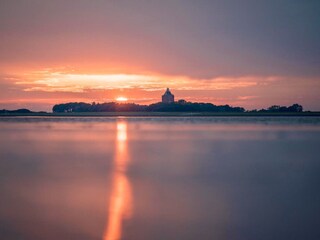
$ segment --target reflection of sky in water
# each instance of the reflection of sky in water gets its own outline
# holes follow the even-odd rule
[[[320,196],[318,189],[320,166],[319,158],[320,126],[318,118],[283,118],[262,118],[257,120],[242,118],[182,118],[133,118],[28,118],[28,124],[19,118],[10,120],[1,118],[0,126],[0,239],[143,239],[319,239],[320,234],[319,225]]]

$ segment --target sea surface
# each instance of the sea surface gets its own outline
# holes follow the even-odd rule
[[[320,117],[0,117],[0,239],[11,240],[99,240],[192,240],[265,240],[320,239]]]

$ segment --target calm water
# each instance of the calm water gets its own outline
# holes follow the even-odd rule
[[[144,240],[215,239],[219,240],[310,239],[320,239],[320,118],[261,118],[229,117],[177,118],[171,117],[129,118],[79,117],[59,118],[18,118],[0,118],[0,239],[14,239],[33,240],[38,239],[55,240],[59,239],[84,240],[96,239],[105,240],[125,239]]]

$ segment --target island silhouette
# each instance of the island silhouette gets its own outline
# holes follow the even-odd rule
[[[59,104],[54,105],[52,110],[54,113],[81,112],[227,112],[242,113],[247,111],[242,107],[235,107],[228,105],[215,105],[211,103],[195,102],[189,102],[185,100],[181,99],[177,101],[174,100],[174,96],[168,87],[163,95],[162,94],[161,102],[155,103],[148,105],[141,105],[133,103],[119,103],[115,102],[101,103],[94,103],[74,102]],[[303,107],[298,104],[294,104],[288,107],[284,106],[272,106],[267,109],[253,110],[255,112],[303,112]]]
[[[168,113],[210,113],[225,113],[244,114],[248,113],[252,115],[288,113],[316,113],[318,112],[303,111],[303,106],[296,103],[288,106],[273,105],[266,109],[261,109],[247,110],[242,107],[236,107],[228,105],[216,105],[212,103],[198,102],[191,102],[181,99],[177,101],[174,100],[174,96],[171,92],[169,88],[167,88],[161,99],[163,101],[147,105],[142,105],[134,103],[124,103],[114,102],[96,103],[74,102],[62,103],[54,105],[52,109],[52,114],[71,113],[126,113],[124,112],[133,113],[154,113],[158,112],[163,114]],[[49,114],[51,113],[40,111],[42,112],[34,112],[28,109],[22,108],[24,109],[10,110],[5,110],[7,109],[0,110],[0,115],[10,115],[14,114],[23,115],[27,115],[35,113],[40,114]]]

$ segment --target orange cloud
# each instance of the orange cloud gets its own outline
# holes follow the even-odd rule
[[[168,87],[178,90],[226,90],[230,89],[251,87],[263,82],[267,84],[271,78],[252,77],[253,76],[243,77],[221,77],[209,79],[198,79],[185,76],[174,76],[151,74],[126,74],[120,73],[110,74],[83,74],[68,72],[64,72],[46,71],[48,70],[32,72],[24,75],[22,80],[15,81],[16,84],[25,86],[24,91],[66,92],[84,92],[90,90],[101,90],[124,89],[142,89],[146,91],[158,91]],[[272,79],[277,79],[273,77]]]

